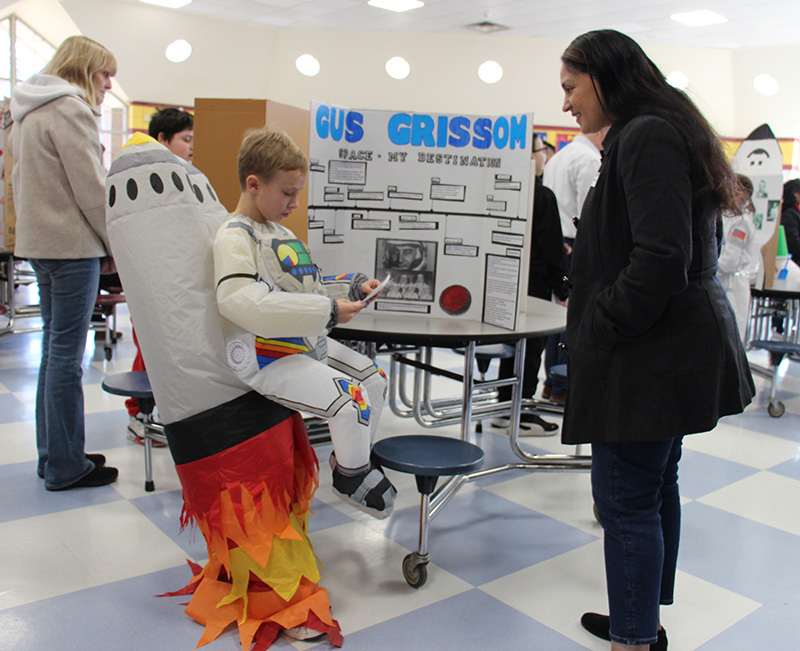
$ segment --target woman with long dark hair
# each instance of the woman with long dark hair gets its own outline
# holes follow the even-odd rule
[[[741,412],[754,396],[754,387],[732,312],[716,276],[718,244],[715,229],[721,211],[739,209],[736,180],[713,130],[685,93],[672,87],[635,41],[614,30],[599,30],[575,38],[562,55],[561,83],[565,96],[563,110],[572,114],[585,134],[608,127],[600,172],[584,204],[574,246],[567,334],[569,388],[563,426],[563,443],[592,443],[592,491],[604,533],[605,564],[610,616],[586,613],[580,622],[593,634],[612,641],[612,649],[667,649],[667,637],[660,625],[659,605],[672,604],[680,525],[680,507],[677,477],[683,435],[713,430],[721,416]]]

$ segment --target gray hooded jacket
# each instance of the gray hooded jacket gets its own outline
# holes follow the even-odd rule
[[[15,253],[19,256],[31,258],[73,259],[103,257],[110,253],[105,226],[105,171],[102,165],[102,151],[97,123],[99,112],[88,104],[82,90],[57,76],[37,74],[12,91],[11,114],[14,121],[10,144],[13,157],[13,196],[17,218]]]

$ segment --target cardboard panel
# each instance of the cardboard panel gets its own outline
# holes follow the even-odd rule
[[[262,127],[265,122],[266,109],[264,100],[213,99],[197,98],[195,103],[193,164],[206,175],[217,192],[221,203],[230,211],[234,210],[239,198],[239,187],[237,176],[236,159],[243,135],[248,129]]]
[[[230,211],[234,210],[240,196],[236,160],[244,133],[251,128],[258,128],[268,124],[287,132],[303,151],[308,155],[309,111],[267,100],[251,99],[231,99],[197,98],[195,102],[194,127],[194,165],[206,175],[217,192],[221,203]],[[289,228],[303,241],[307,241],[307,190],[300,195],[300,206],[284,224]]]

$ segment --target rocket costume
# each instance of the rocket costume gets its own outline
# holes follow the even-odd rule
[[[334,492],[346,501],[378,518],[389,516],[395,491],[381,471],[370,466],[370,450],[386,395],[387,381],[385,374],[368,358],[326,336],[327,331],[337,323],[337,299],[362,300],[361,284],[368,278],[360,273],[322,279],[305,243],[297,239],[291,231],[275,222],[260,223],[236,213],[218,229],[213,249],[217,301],[225,329],[227,360],[240,379],[263,395],[284,406],[327,419],[334,448]],[[378,509],[366,504],[341,486],[340,472],[350,477],[372,474],[360,490],[376,493]]]
[[[306,628],[328,634],[335,647],[343,643],[338,623],[331,618],[327,592],[318,586],[319,570],[307,532],[310,501],[318,484],[318,464],[300,415],[262,397],[237,378],[226,363],[222,321],[216,308],[211,250],[214,233],[228,215],[204,175],[148,136],[136,134],[114,160],[106,182],[108,235],[137,330],[148,373],[183,489],[182,527],[194,522],[207,543],[209,559],[204,568],[191,563],[195,575],[187,587],[173,594],[192,594],[185,612],[206,627],[199,646],[214,640],[231,622],[237,622],[243,649],[267,649],[282,629]]]

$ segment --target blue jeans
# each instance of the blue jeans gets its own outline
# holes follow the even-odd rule
[[[84,259],[30,259],[37,276],[43,325],[42,355],[38,379],[36,406],[36,429],[39,460],[38,471],[45,477],[45,488],[52,490],[65,487],[88,475],[94,468],[94,464],[86,458],[84,447],[84,402],[81,367],[91,315],[98,291],[100,258]]]
[[[648,645],[657,642],[659,606],[672,604],[680,533],[680,504],[678,484],[678,465],[682,449],[682,437],[662,441],[644,442],[592,443],[592,466],[591,475],[593,496],[604,531],[604,548],[607,588],[610,612],[610,636],[613,641],[629,645]]]

